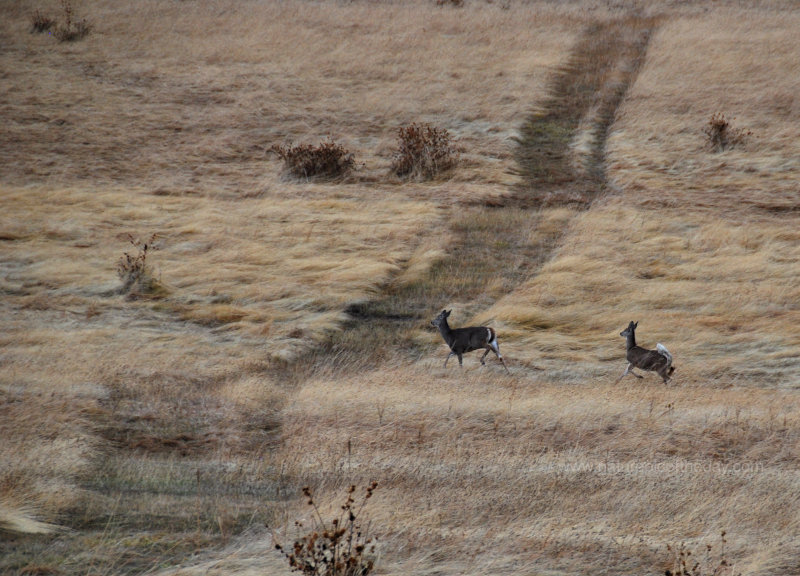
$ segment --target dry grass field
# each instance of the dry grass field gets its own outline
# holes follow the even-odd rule
[[[92,23],[90,35],[72,43],[30,31],[34,9],[62,18],[63,4],[11,0],[0,6],[0,574],[289,575],[272,539],[292,540],[294,519],[309,519],[301,488],[310,485],[326,517],[352,484],[380,483],[366,510],[378,540],[375,574],[659,574],[676,569],[675,550],[684,542],[702,566],[691,574],[800,575],[800,189],[800,38],[800,15],[794,2],[465,2],[462,7],[428,1],[146,1],[74,0],[75,15]],[[399,126],[425,121],[447,129],[457,140],[461,159],[455,170],[429,182],[405,181],[389,173]],[[317,142],[331,137],[355,154],[357,170],[335,181],[288,179],[270,146]],[[428,322],[444,307],[453,308],[452,326],[486,322],[497,329],[510,375],[491,357],[481,369],[476,352],[442,367],[448,349]],[[637,341],[648,349],[663,341],[675,357],[676,373],[667,387],[653,374],[614,383],[626,366],[622,328],[637,319]],[[157,290],[127,293],[116,270],[121,257],[154,234],[147,260]],[[715,112],[752,134],[733,150],[711,151],[702,132]]]

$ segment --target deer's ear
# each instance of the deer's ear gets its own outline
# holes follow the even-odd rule
[[[638,327],[638,322],[639,321],[635,322],[633,326],[634,326],[634,328]]]
[[[446,316],[449,316],[451,314],[452,310],[452,309],[448,311],[446,311]]]

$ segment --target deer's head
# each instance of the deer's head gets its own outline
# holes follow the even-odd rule
[[[634,334],[635,330],[638,325],[638,322],[635,322],[631,321],[626,329],[620,333],[620,336],[628,338],[627,337],[630,335]]]
[[[452,311],[442,310],[442,312],[435,318],[431,322],[432,325],[438,328],[443,324],[446,323],[447,319]]]

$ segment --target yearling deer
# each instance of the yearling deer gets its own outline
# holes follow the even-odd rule
[[[430,323],[438,328],[445,341],[451,350],[444,363],[445,368],[450,357],[456,355],[459,361],[459,365],[463,367],[462,355],[467,352],[482,349],[486,350],[481,358],[481,364],[486,365],[484,360],[490,351],[494,352],[506,370],[510,373],[499,350],[499,346],[495,330],[490,327],[471,327],[452,329],[448,324],[447,319],[452,311],[444,310]]]
[[[666,385],[675,369],[672,365],[673,358],[667,349],[660,343],[656,345],[656,350],[648,350],[637,345],[635,339],[635,330],[639,323],[631,321],[626,329],[619,334],[627,339],[626,345],[627,349],[626,359],[629,363],[623,374],[619,377],[615,383],[620,381],[624,376],[630,373],[639,378],[644,377],[632,371],[634,367],[644,370],[657,372],[662,378]]]

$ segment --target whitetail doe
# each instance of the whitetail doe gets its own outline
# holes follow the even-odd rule
[[[619,334],[627,339],[626,345],[627,349],[626,357],[628,362],[628,366],[616,382],[618,382],[626,375],[630,373],[639,378],[644,377],[634,372],[632,368],[637,368],[648,371],[656,371],[661,377],[666,385],[675,369],[672,365],[673,358],[667,349],[660,343],[656,345],[656,350],[649,350],[641,347],[636,344],[635,335],[635,330],[639,323],[631,321],[626,329]]]
[[[499,350],[499,346],[495,330],[490,327],[470,327],[451,329],[448,324],[447,319],[452,311],[444,310],[430,323],[438,328],[443,338],[451,350],[444,363],[445,368],[450,357],[456,355],[459,361],[459,365],[463,367],[462,355],[467,352],[482,349],[486,350],[481,358],[481,364],[485,365],[485,358],[490,351],[494,352],[506,370],[510,373]]]

